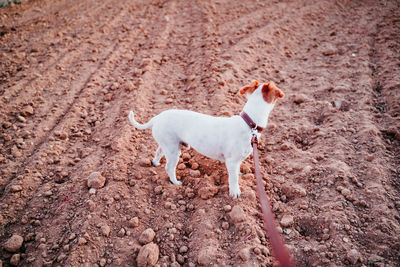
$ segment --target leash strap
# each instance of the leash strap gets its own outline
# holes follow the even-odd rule
[[[263,219],[264,229],[268,236],[271,244],[274,255],[278,262],[280,267],[294,267],[294,263],[292,262],[288,251],[284,245],[283,239],[277,230],[276,225],[276,221],[271,208],[270,202],[263,187],[259,166],[258,147],[257,149],[258,142],[256,134],[254,132],[251,142],[253,149],[254,164],[257,183],[257,190],[263,215]]]

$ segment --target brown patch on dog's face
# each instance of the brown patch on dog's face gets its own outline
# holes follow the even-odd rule
[[[240,93],[241,95],[246,94],[251,94],[257,89],[260,84],[258,81],[254,80],[250,85],[246,86],[243,87],[240,91]]]
[[[276,86],[274,82],[272,81],[269,82],[263,85],[262,90],[263,99],[268,103],[271,104],[275,104],[278,98],[282,98],[284,97],[284,93],[278,88]]]

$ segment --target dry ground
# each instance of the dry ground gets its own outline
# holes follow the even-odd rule
[[[18,264],[24,266],[138,266],[138,252],[144,249],[142,232],[150,227],[155,233],[152,247],[147,247],[151,261],[159,248],[158,266],[273,266],[274,260],[264,233],[257,203],[251,157],[243,163],[240,184],[243,194],[239,200],[230,198],[227,191],[227,175],[224,164],[205,158],[192,150],[184,151],[177,174],[184,186],[171,185],[164,170],[165,161],[159,168],[148,166],[156,147],[150,131],[136,131],[127,121],[128,110],[135,110],[137,120],[144,122],[167,108],[183,108],[220,116],[238,115],[246,100],[237,91],[251,80],[275,81],[287,96],[276,105],[261,139],[261,165],[267,193],[273,200],[273,208],[279,222],[284,215],[288,220],[279,227],[298,266],[400,266],[400,162],[399,158],[400,126],[400,2],[395,0],[333,1],[262,1],[106,0],[38,0],[0,10],[0,245],[0,265]],[[98,172],[107,180],[103,188],[88,190],[87,181],[92,172]],[[17,245],[15,253],[4,250],[5,242],[14,234],[24,237],[22,246]],[[242,220],[232,220],[232,206]]]

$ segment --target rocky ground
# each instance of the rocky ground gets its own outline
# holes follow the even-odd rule
[[[184,186],[171,185],[164,169],[165,161],[158,167],[149,167],[156,145],[149,130],[139,131],[130,126],[127,117],[129,110],[134,109],[138,121],[144,122],[165,109],[182,108],[219,116],[238,115],[246,100],[237,91],[252,80],[263,82],[274,80],[287,96],[276,105],[261,139],[260,155],[263,178],[285,241],[298,266],[400,266],[400,159],[400,1],[347,0],[327,1],[259,1],[109,0],[105,1],[85,0],[37,0],[0,9],[0,265],[45,266],[272,266],[275,261],[263,229],[256,196],[252,156],[242,164],[241,198],[233,199],[228,195],[227,174],[224,164],[204,157],[193,150],[183,150],[177,173]]]

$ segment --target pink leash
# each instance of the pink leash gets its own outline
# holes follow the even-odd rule
[[[282,236],[281,236],[276,227],[277,223],[274,215],[271,208],[270,202],[267,196],[263,186],[262,181],[259,165],[258,148],[257,149],[258,141],[257,136],[255,132],[259,128],[244,111],[240,115],[253,131],[253,135],[251,140],[251,144],[253,148],[253,152],[255,172],[257,184],[257,191],[261,207],[263,217],[263,221],[264,229],[268,236],[270,241],[273,253],[278,262],[280,267],[293,267],[295,266],[286,247],[285,247]]]
[[[253,152],[255,171],[257,183],[257,190],[263,216],[264,229],[268,236],[271,244],[274,255],[278,262],[280,267],[294,267],[294,264],[291,260],[289,253],[284,244],[282,237],[277,230],[276,225],[276,221],[271,208],[270,202],[263,187],[259,166],[259,162],[258,151],[257,147],[258,141],[256,136],[253,136],[252,141]]]

